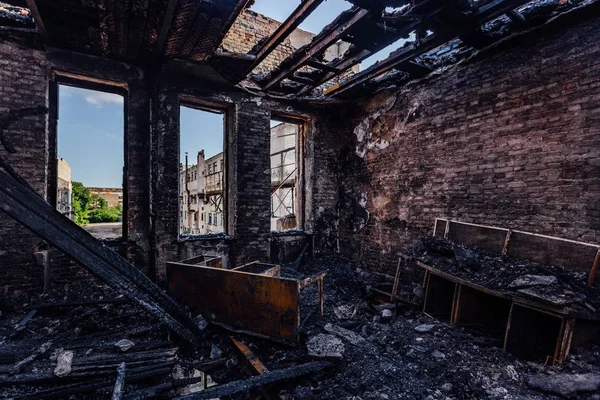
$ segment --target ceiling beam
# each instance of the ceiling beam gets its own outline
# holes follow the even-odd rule
[[[340,22],[317,36],[317,39],[305,48],[301,48],[292,55],[290,64],[273,72],[272,77],[267,81],[263,87],[264,90],[269,90],[306,63],[312,58],[322,52],[346,35],[348,31],[352,29],[369,15],[369,11],[362,9],[354,8],[352,13],[349,19]]]
[[[443,33],[435,33],[412,45],[392,53],[389,57],[381,61],[369,68],[328,90],[327,95],[338,95],[347,91],[375,77],[379,76],[396,68],[415,57],[434,49],[456,38],[462,33],[468,33],[472,26],[462,27],[457,25],[455,29],[450,29]],[[529,1],[530,0],[495,0],[479,8],[472,16],[477,25],[481,25],[487,21],[503,14]]]
[[[255,50],[251,53],[257,57],[255,61],[248,70],[248,74],[250,72],[266,58],[270,54],[318,7],[324,0],[306,0],[301,3],[285,21],[278,27],[276,31]]]
[[[335,86],[326,93],[329,95],[338,95],[376,77],[384,74],[389,71],[419,55],[431,50],[442,45],[448,41],[447,36],[439,36],[434,34],[423,40],[419,44],[415,43],[409,46],[395,52],[389,57],[370,68],[360,73],[355,75],[347,81]]]
[[[161,58],[164,54],[169,32],[172,24],[176,9],[178,4],[178,0],[169,0],[166,9],[165,14],[160,32],[155,48],[154,52],[154,56],[155,60]]]
[[[309,59],[306,64],[311,67],[323,71],[327,72],[338,73],[339,71],[338,69],[333,66],[330,65],[319,61],[315,59]]]
[[[528,25],[527,24],[527,20],[523,14],[515,10],[511,10],[506,13],[509,18],[514,22],[522,26]]]
[[[302,95],[315,88],[340,75],[369,57],[388,46],[389,42],[384,42],[372,50],[364,49],[353,55],[343,59],[336,63],[331,65],[336,71],[330,71],[325,75],[312,87],[308,86],[302,89],[298,94]],[[421,26],[440,10],[439,9],[420,20],[408,22],[404,28],[397,29],[394,42],[395,42],[403,37],[407,37],[420,26]]]
[[[215,46],[214,50],[219,47],[232,26],[237,19],[244,10],[248,7],[253,4],[254,0],[237,0],[237,2],[232,10],[221,31],[215,42]]]
[[[32,15],[37,28],[44,42],[47,43],[49,42],[48,34],[42,19],[38,8],[35,0],[26,0],[27,5]]]

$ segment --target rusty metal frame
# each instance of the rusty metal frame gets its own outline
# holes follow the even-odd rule
[[[267,264],[256,261],[242,265],[230,270],[197,264],[197,262],[205,262],[201,256],[188,259],[188,263],[184,262],[167,262],[167,276],[169,291],[173,296],[199,311],[217,325],[222,326],[230,330],[273,340],[287,344],[297,343],[300,324],[299,296],[301,289],[313,283],[319,283],[319,308],[323,314],[323,282],[326,272],[319,273],[303,280],[280,278],[280,265]]]

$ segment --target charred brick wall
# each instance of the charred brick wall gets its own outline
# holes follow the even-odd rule
[[[0,119],[10,110],[46,105],[46,72],[43,62],[43,58],[39,52],[25,49],[20,46],[0,41]],[[41,240],[0,211],[0,296],[41,289],[43,284],[43,272],[36,262],[34,250]],[[17,150],[16,154],[9,154],[0,145],[0,155],[21,174],[27,177],[29,182],[41,195],[45,196],[47,187],[48,139],[46,132],[47,117],[43,114],[38,116],[26,117],[11,124],[4,132],[6,137]]]
[[[390,269],[395,265],[397,251],[412,246],[421,235],[431,234],[435,217],[447,217],[464,221],[524,230],[594,243],[600,242],[600,51],[600,20],[596,19],[568,29],[547,29],[529,34],[430,79],[410,85],[402,90],[382,93],[364,103],[365,115],[352,121],[345,131],[350,141],[342,153],[343,166],[340,193],[340,237],[343,250],[372,267]]]
[[[57,51],[49,53],[31,49],[31,43],[12,41],[0,41],[0,117],[7,111],[26,107],[49,106],[50,113],[14,121],[4,133],[17,150],[17,154],[9,154],[1,147],[0,153],[34,188],[50,202],[55,188],[53,169],[56,163],[56,120],[53,116],[50,98],[50,88],[63,72],[82,77],[82,87],[86,87],[85,79],[93,79],[95,84],[105,81],[127,87],[127,129],[126,133],[127,161],[127,187],[126,196],[128,213],[126,217],[128,239],[119,244],[126,249],[121,252],[143,270],[149,266],[149,177],[148,166],[150,158],[149,109],[150,98],[144,82],[138,70],[124,64]],[[36,249],[45,249],[41,239],[0,212],[0,294],[5,295],[15,295],[42,290],[44,281],[44,268],[36,262],[35,253]],[[71,279],[89,279],[90,275],[64,257],[52,251],[50,277],[63,283]]]

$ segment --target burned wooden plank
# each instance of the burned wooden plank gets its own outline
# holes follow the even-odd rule
[[[0,209],[51,243],[109,284],[137,303],[183,338],[193,344],[199,344],[198,338],[202,335],[192,321],[182,312],[177,304],[165,294],[139,270],[56,210],[37,195],[7,174],[0,171]]]
[[[512,231],[510,243],[507,254],[511,256],[536,262],[547,265],[559,266],[567,269],[590,273],[598,252],[599,247],[594,245],[559,238],[518,231]]]
[[[31,12],[32,16],[40,34],[44,41],[44,42],[48,43],[49,39],[47,31],[38,8],[35,0],[26,0],[27,6]]]
[[[333,365],[328,362],[318,361],[269,372],[262,375],[251,377],[245,380],[236,381],[206,389],[206,390],[178,398],[178,399],[195,400],[218,398],[235,394],[248,392],[263,386],[279,382],[288,381],[304,376],[321,371]]]
[[[121,400],[122,396],[123,396],[125,380],[126,366],[125,362],[122,362],[119,366],[117,370],[117,376],[113,390],[111,400]]]
[[[165,52],[165,48],[167,41],[168,36],[178,3],[178,0],[169,0],[167,4],[164,18],[160,32],[154,51],[155,60],[163,56]]]
[[[41,355],[45,353],[53,344],[52,340],[44,343],[38,348],[29,356],[15,364],[10,371],[10,375],[15,375],[19,373],[26,366],[30,364],[34,361]]]
[[[257,375],[261,375],[270,371],[267,368],[245,344],[239,341],[232,337],[230,338],[235,347],[243,358],[245,364],[252,370],[253,374]]]

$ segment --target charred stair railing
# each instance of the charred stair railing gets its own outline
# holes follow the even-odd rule
[[[0,209],[44,239],[61,250],[101,279],[118,290],[145,309],[182,338],[194,345],[199,345],[200,333],[188,316],[184,314],[179,305],[134,266],[52,207],[37,194],[33,192],[8,173],[0,170]]]

